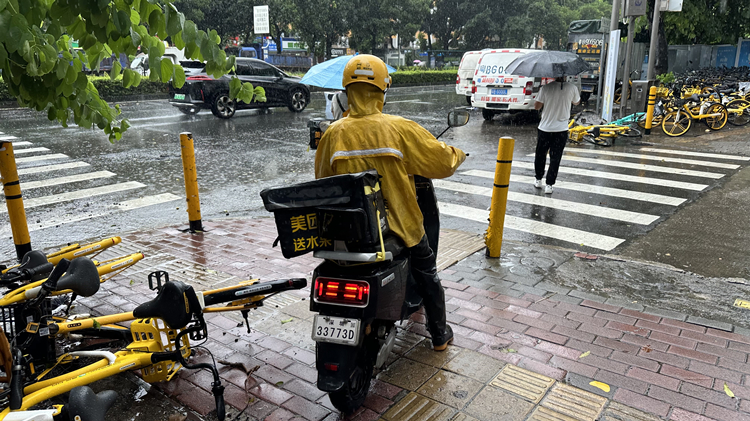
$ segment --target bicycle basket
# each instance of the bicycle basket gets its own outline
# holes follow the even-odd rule
[[[9,343],[18,336],[18,344],[25,343],[22,350],[31,357],[31,362],[37,369],[47,363],[54,363],[56,360],[56,355],[55,340],[54,336],[49,336],[33,333],[24,333],[29,323],[40,323],[40,316],[45,315],[51,315],[52,311],[52,303],[51,299],[46,299],[41,302],[39,309],[26,309],[23,304],[14,304],[0,307],[0,327],[5,334]],[[42,330],[42,326],[37,326]]]
[[[170,329],[161,319],[153,318],[135,320],[130,327],[133,339],[133,342],[126,348],[146,352],[170,352],[176,349],[175,340],[180,330]],[[141,369],[143,380],[149,383],[168,381],[180,370],[182,366],[179,362],[173,361],[163,361]],[[183,336],[183,345],[180,351],[184,357],[188,357],[190,352],[189,342],[187,336]]]
[[[574,142],[578,142],[582,141],[584,136],[587,132],[585,129],[581,130],[582,129],[571,128],[568,132],[568,138],[569,140]]]
[[[656,96],[664,98],[669,96],[669,88],[665,87],[657,87],[656,92]]]

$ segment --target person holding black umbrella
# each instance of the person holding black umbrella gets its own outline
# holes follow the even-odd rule
[[[546,177],[545,194],[552,194],[563,152],[568,136],[568,127],[572,105],[577,105],[580,101],[580,94],[576,86],[564,81],[563,77],[557,77],[555,81],[542,86],[536,99],[535,109],[541,110],[541,119],[538,128],[537,144],[535,154],[535,178],[534,187],[541,189],[543,185],[542,181],[545,171],[547,152],[550,156],[550,164]]]

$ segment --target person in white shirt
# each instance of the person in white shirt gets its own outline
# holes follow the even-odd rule
[[[543,185],[542,181],[545,171],[547,152],[550,156],[550,164],[546,177],[546,185],[544,189],[544,194],[552,194],[563,152],[568,136],[568,127],[572,105],[577,105],[580,101],[580,95],[576,86],[565,81],[561,77],[552,82],[542,86],[536,99],[535,109],[541,110],[541,119],[538,129],[537,145],[535,155],[535,178],[534,187],[541,189]]]

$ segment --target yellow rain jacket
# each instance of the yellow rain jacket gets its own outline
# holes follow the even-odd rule
[[[350,115],[331,124],[320,141],[315,160],[315,177],[320,178],[342,174],[354,173],[375,169],[382,176],[381,185],[388,210],[387,216],[390,227],[404,242],[407,247],[414,247],[425,234],[422,215],[417,202],[413,175],[420,175],[429,178],[443,178],[451,176],[466,157],[461,150],[439,141],[429,132],[418,124],[410,120],[382,113],[384,94],[377,87],[364,83],[354,83],[347,87]]]

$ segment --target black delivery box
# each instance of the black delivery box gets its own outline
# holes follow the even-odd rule
[[[384,235],[389,231],[385,211],[383,198],[379,183],[379,176],[374,169],[365,172],[333,176],[285,187],[263,189],[260,194],[266,209],[274,213],[278,234],[278,240],[285,258],[295,257],[316,250],[333,250],[333,241],[337,240],[346,242],[348,251],[376,251],[380,249],[379,227]]]

